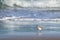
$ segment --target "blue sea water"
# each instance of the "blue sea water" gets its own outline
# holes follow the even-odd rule
[[[48,17],[48,19],[52,18],[52,19],[56,18],[60,18],[60,10],[43,10],[31,8],[24,8],[18,9],[14,9],[10,8],[12,9],[6,9],[2,10],[4,9],[0,10],[0,17],[11,17],[12,16],[21,17],[34,18],[38,18],[45,19],[43,18],[47,19]]]
[[[0,35],[1,37],[5,35],[5,36],[8,35],[25,35],[23,34],[28,35],[32,34],[30,33],[34,34],[32,33],[37,33],[37,28],[36,30],[37,25],[40,25],[42,27],[42,31],[41,29],[40,33],[55,33],[59,32],[60,34],[60,21],[58,24],[57,22],[55,23],[43,22],[39,21],[41,22],[36,21],[32,22],[33,21],[16,21],[8,20],[10,21],[6,20],[0,20]],[[54,10],[56,11],[52,10],[47,10],[33,9],[27,9],[23,8],[25,9],[8,9],[0,10],[0,18],[8,17],[12,17],[13,16],[17,17],[30,18],[36,18],[45,19],[49,19],[60,18],[60,11]],[[26,34],[27,33],[29,34]]]

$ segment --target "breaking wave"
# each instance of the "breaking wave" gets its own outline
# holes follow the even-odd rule
[[[42,7],[60,7],[59,4],[60,6],[59,2],[60,2],[59,0],[55,1],[57,0],[41,0],[43,1],[39,0],[6,0],[1,2],[3,2],[3,3],[11,7],[39,7],[37,8]]]

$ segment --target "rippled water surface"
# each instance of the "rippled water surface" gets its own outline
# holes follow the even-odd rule
[[[37,33],[37,28],[36,30],[37,25],[40,25],[42,28],[43,29],[39,32],[42,33],[55,33],[60,32],[60,22],[56,23],[58,22],[53,23],[52,21],[52,23],[48,22],[47,24],[47,22],[43,22],[39,21],[40,22],[36,21],[28,21],[30,20],[26,21],[21,21],[17,19],[16,21],[12,20],[0,20],[0,33],[1,37],[3,35],[25,35],[23,34],[28,35]],[[8,9],[4,10],[0,10],[0,19],[6,17],[12,17],[12,16],[24,18],[36,18],[37,19],[38,18],[43,19],[44,18],[49,19],[56,18],[60,18],[60,12],[56,10],[56,11],[43,10],[35,9]],[[18,21],[17,22],[17,20],[18,20]],[[27,33],[29,34],[26,34]]]

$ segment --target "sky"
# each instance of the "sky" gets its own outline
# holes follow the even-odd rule
[[[45,6],[50,7],[60,7],[60,0],[5,0],[4,3],[10,6],[13,6],[13,4],[16,4],[23,7],[47,7]]]

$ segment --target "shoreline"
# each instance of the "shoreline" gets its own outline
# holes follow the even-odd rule
[[[24,35],[26,36],[22,35],[24,36],[14,36],[12,35],[11,37],[1,38],[0,36],[0,40],[60,40],[60,33],[54,33],[56,34],[52,33],[45,33],[47,34],[44,33],[40,35],[39,34],[33,35],[28,34],[31,36]]]
[[[51,37],[47,36],[49,37],[43,36],[45,37],[41,36],[35,36],[33,37],[17,37],[5,38],[0,38],[0,40],[60,40],[60,37]]]

